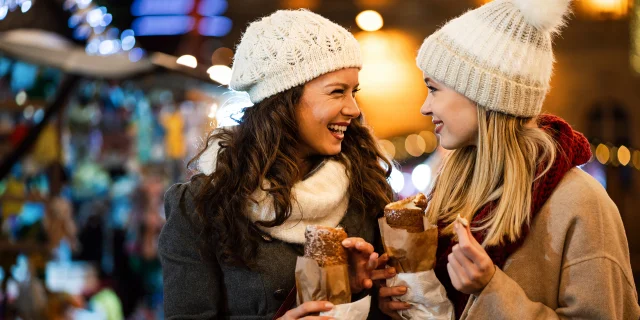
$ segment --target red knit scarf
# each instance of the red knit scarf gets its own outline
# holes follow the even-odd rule
[[[567,172],[574,167],[586,163],[591,157],[590,145],[587,139],[580,133],[573,130],[569,124],[559,117],[548,115],[541,115],[538,119],[538,125],[552,136],[557,144],[557,156],[550,170],[534,183],[531,216],[531,222]],[[459,319],[466,306],[469,296],[456,290],[453,286],[447,270],[448,256],[456,242],[451,241],[451,237],[441,237],[439,240],[435,270],[436,275],[445,288],[449,298],[453,302],[457,319]],[[496,266],[502,268],[507,258],[521,246],[529,230],[529,226],[523,225],[521,237],[515,242],[500,246],[485,248],[488,254]],[[484,206],[474,217],[471,224],[476,225],[490,214],[496,203],[492,202]],[[473,234],[479,243],[484,242],[485,232],[474,232]],[[441,231],[446,225],[442,222],[438,227]]]

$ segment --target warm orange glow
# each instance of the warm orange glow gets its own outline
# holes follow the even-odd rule
[[[304,8],[312,10],[316,9],[320,3],[320,0],[281,0],[281,5],[283,8],[292,9],[297,9]]]
[[[431,153],[435,151],[438,146],[438,140],[436,136],[433,132],[429,131],[424,131],[420,132],[420,134],[421,138],[422,137],[425,142],[426,146],[425,149],[425,153]]]
[[[627,16],[631,7],[632,1],[628,0],[583,0],[581,1],[576,1],[575,3],[577,11],[585,15],[595,19],[618,19]]]
[[[631,159],[631,155],[630,151],[627,147],[623,145],[618,150],[617,156],[619,161],[621,165],[625,166],[629,163]]]
[[[628,15],[633,1],[631,0],[582,0],[573,2],[575,7],[580,14],[595,19],[619,19]],[[475,0],[476,4],[480,6],[492,1],[493,0]]]
[[[603,144],[599,144],[596,150],[596,157],[598,161],[602,164],[606,164],[609,162],[610,158],[610,152],[609,148],[605,145]]]
[[[633,153],[632,159],[634,167],[639,170],[640,170],[640,151],[636,150]]]
[[[378,138],[387,138],[407,135],[432,128],[431,118],[422,116],[419,110],[425,99],[427,91],[422,78],[422,74],[415,64],[416,51],[419,46],[419,42],[407,34],[399,31],[382,30],[375,32],[361,32],[355,35],[361,46],[363,57],[363,68],[359,75],[360,86],[362,90],[358,95],[358,101],[367,121]],[[402,153],[396,144],[396,158]],[[400,148],[404,150],[404,139]]]
[[[387,140],[379,140],[378,143],[383,150],[384,151],[388,154],[389,158],[392,159],[395,157],[396,153],[395,147],[393,143],[391,141]]]
[[[640,74],[640,3],[635,6],[632,14],[631,23],[631,48],[630,57],[632,69],[637,73]]]
[[[426,146],[426,142],[424,140],[421,136],[415,134],[411,134],[406,138],[405,143],[405,148],[409,154],[415,157],[418,157],[422,155],[425,151]]]
[[[394,2],[398,1],[396,0],[356,0],[355,2],[357,6],[364,8],[377,7],[383,7],[388,6]]]
[[[371,10],[366,10],[357,15],[356,20],[357,25],[363,30],[368,31],[376,31],[382,28],[384,24],[384,21],[381,15],[377,11]]]

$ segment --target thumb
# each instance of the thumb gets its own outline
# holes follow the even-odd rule
[[[474,261],[480,257],[479,252],[483,250],[480,245],[473,236],[470,230],[470,225],[466,219],[459,216],[454,223],[454,229],[456,233],[460,247],[465,255],[470,259]]]
[[[471,245],[473,237],[470,230],[469,223],[467,219],[463,218],[458,214],[458,215],[454,224],[454,230],[458,238],[458,242],[462,245]]]

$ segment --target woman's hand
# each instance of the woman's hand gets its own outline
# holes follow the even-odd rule
[[[491,280],[495,272],[495,267],[491,259],[483,248],[472,235],[468,225],[466,226],[455,220],[454,225],[454,230],[458,237],[458,243],[453,247],[453,251],[448,257],[447,269],[453,285],[459,291],[468,294],[479,294]]]
[[[315,314],[332,310],[334,306],[332,303],[325,301],[313,301],[309,302],[306,302],[295,308],[287,312],[281,317],[276,320],[294,320],[298,319],[307,320],[336,320],[332,317],[324,316],[316,316]]]
[[[400,296],[406,293],[407,288],[403,286],[390,287],[386,287],[386,280],[395,276],[397,271],[392,267],[385,267],[388,260],[388,254],[383,254],[378,260],[378,268],[373,272],[372,279],[378,281],[380,285],[378,304],[381,311],[393,319],[401,319],[397,311],[409,309],[411,305],[407,303],[398,301],[392,301],[391,297]]]
[[[373,282],[371,278],[373,270],[378,266],[378,254],[374,252],[373,246],[362,238],[352,237],[344,240],[342,244],[347,250],[349,257],[349,264],[350,282],[352,294],[360,293],[364,289],[368,289],[373,286]]]

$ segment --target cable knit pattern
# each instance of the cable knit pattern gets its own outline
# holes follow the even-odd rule
[[[305,83],[321,75],[338,70],[351,67],[362,68],[362,60],[359,45],[354,36],[342,27],[319,15],[306,10],[280,10],[269,16],[263,18],[250,24],[243,36],[235,54],[230,89],[248,92],[252,102],[257,103],[268,97]]]
[[[417,66],[428,76],[462,94],[487,109],[522,117],[531,117],[539,115],[548,89],[553,69],[554,58],[552,50],[552,37],[564,22],[564,17],[568,11],[569,0],[559,0],[536,2],[542,0],[494,0],[479,8],[470,11],[452,20],[425,40],[417,56]]]
[[[304,232],[308,225],[318,225],[332,227],[336,227],[346,214],[348,206],[348,191],[349,181],[345,166],[340,162],[333,160],[328,160],[311,176],[295,184],[292,189],[292,208],[290,216],[282,225],[270,228],[259,227],[276,239],[291,243],[303,244],[305,240]],[[249,217],[253,222],[271,220],[275,217],[272,198],[264,191],[257,189],[251,197],[258,203],[250,202]],[[265,187],[269,187],[269,181],[264,181]]]

